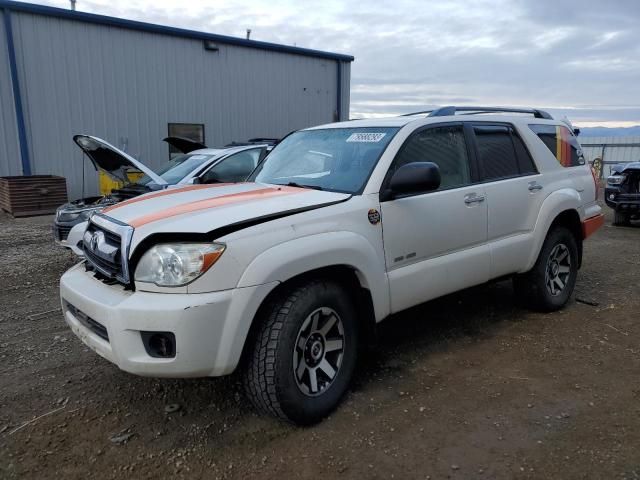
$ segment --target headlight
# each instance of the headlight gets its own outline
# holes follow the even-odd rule
[[[63,222],[71,222],[77,220],[83,221],[88,220],[91,215],[96,212],[102,210],[102,207],[98,208],[78,211],[68,211],[59,209],[56,213],[56,217],[58,221]]]
[[[607,183],[611,185],[618,185],[623,184],[626,178],[626,175],[612,175],[607,178]]]
[[[159,286],[173,287],[186,285],[200,276],[210,268],[218,259],[227,247],[223,244],[211,243],[176,243],[174,244],[160,244],[151,248],[143,255],[138,264],[135,273],[135,281],[154,283]]]

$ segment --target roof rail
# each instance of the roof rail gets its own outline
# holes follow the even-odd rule
[[[435,110],[425,110],[423,111],[413,112],[400,115],[402,117],[417,115],[424,114],[429,114],[433,112]]]
[[[429,113],[428,117],[445,116],[450,116],[454,115],[458,112],[471,112],[467,114],[499,113],[522,113],[531,114],[536,118],[553,120],[553,117],[545,111],[537,109],[527,108],[494,107],[469,106],[445,106],[434,110]],[[422,113],[428,113],[426,112],[417,112],[414,114]],[[407,116],[413,114],[406,114]]]

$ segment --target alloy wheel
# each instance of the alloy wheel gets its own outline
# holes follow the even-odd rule
[[[560,242],[552,249],[547,261],[545,273],[545,282],[547,289],[552,296],[560,295],[564,289],[569,279],[571,272],[571,258],[568,247]]]
[[[315,310],[306,317],[298,333],[293,354],[293,372],[296,383],[302,393],[308,396],[317,396],[325,392],[337,377],[344,356],[345,342],[344,326],[341,318],[332,308],[322,307]]]

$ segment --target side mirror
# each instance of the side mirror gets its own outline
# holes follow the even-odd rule
[[[424,193],[438,189],[441,182],[441,177],[438,165],[432,162],[414,162],[403,165],[395,171],[390,181],[389,186],[391,197],[408,194]]]
[[[186,182],[189,184],[200,184],[201,182],[201,181],[200,177],[193,177]]]

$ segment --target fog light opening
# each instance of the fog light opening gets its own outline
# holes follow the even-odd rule
[[[175,335],[171,332],[141,332],[143,343],[147,354],[155,358],[172,358],[176,356],[175,341]]]
[[[609,199],[611,200],[615,200],[615,194],[609,194]]]

